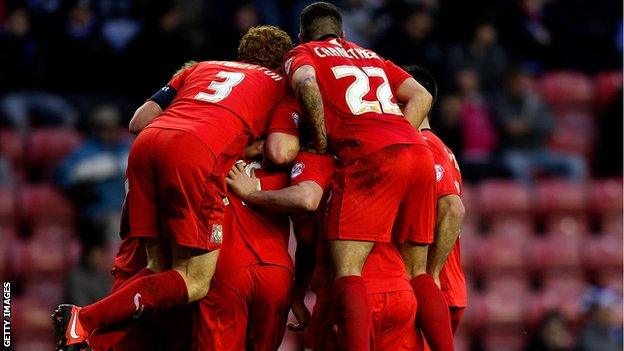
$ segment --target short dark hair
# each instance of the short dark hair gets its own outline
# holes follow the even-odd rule
[[[326,2],[315,2],[305,7],[300,14],[300,29],[303,40],[308,41],[314,40],[321,36],[328,34],[334,34],[338,36],[342,35],[342,15],[339,9],[333,4]]]
[[[435,79],[431,73],[422,67],[415,65],[407,65],[402,68],[408,73],[421,85],[430,93],[432,97],[432,101],[431,106],[433,106],[437,99],[438,95],[438,88],[437,83]]]

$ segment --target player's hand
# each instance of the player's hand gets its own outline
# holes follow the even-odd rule
[[[244,200],[252,193],[258,191],[259,181],[252,168],[249,176],[245,170],[245,166],[244,162],[240,161],[234,164],[226,178],[227,183],[236,194]]]
[[[246,148],[245,151],[245,158],[250,159],[251,159],[261,154],[263,154],[265,141],[263,140],[259,140],[254,143]]]
[[[290,323],[290,321],[287,325],[288,329],[292,331],[299,331],[303,330],[307,327],[310,317],[310,313],[307,307],[302,299],[297,299],[292,302],[290,307],[293,314],[297,320],[299,324]]]

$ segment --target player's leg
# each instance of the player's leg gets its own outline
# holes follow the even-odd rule
[[[453,333],[454,334],[456,333],[461,320],[463,316],[465,311],[465,307],[450,307],[449,310],[451,318],[451,322]]]
[[[341,350],[367,350],[371,349],[372,329],[371,313],[365,284],[361,274],[366,259],[375,242],[344,240],[330,240],[328,244],[335,271],[335,278],[333,286],[333,290],[336,303],[336,320],[338,328],[338,342]]]
[[[338,349],[334,331],[335,319],[335,314],[332,295],[330,289],[320,289],[316,291],[316,299],[304,338],[304,349],[314,350],[333,351]]]
[[[194,326],[194,340],[192,349],[196,351],[211,350],[236,351],[245,349],[245,341],[249,310],[248,306],[253,294],[253,280],[249,267],[242,267],[225,274],[217,274],[213,280],[208,295],[199,301],[197,316]],[[264,320],[265,316],[260,319]]]
[[[453,340],[449,314],[445,298],[431,276],[426,273],[426,269],[428,245],[432,242],[435,228],[435,211],[436,207],[435,186],[435,172],[433,159],[430,150],[424,146],[416,145],[411,148],[412,176],[409,180],[407,192],[398,214],[395,226],[395,234],[398,241],[402,243],[401,253],[403,257],[410,282],[418,302],[417,322],[429,344],[436,350],[453,350]]]
[[[288,269],[279,266],[265,265],[255,265],[250,267],[253,273],[255,289],[255,293],[251,302],[249,309],[249,317],[247,329],[246,344],[246,350],[263,351],[270,351],[277,350],[282,341],[285,331],[289,308],[290,296],[293,280],[293,275]]]

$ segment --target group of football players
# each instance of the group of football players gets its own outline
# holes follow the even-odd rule
[[[130,123],[130,131],[138,135],[130,151],[120,232],[122,239],[113,267],[114,283],[109,296],[88,306],[59,305],[52,316],[58,350],[278,350],[286,330],[289,310],[298,321],[287,328],[302,331],[305,350],[453,350],[453,336],[467,302],[458,241],[464,210],[461,200],[461,176],[454,155],[429,128],[429,113],[438,91],[433,77],[417,66],[401,68],[371,51],[344,39],[341,12],[333,5],[319,1],[306,7],[300,15],[300,45],[294,47],[288,35],[273,25],[251,28],[240,42],[237,61],[207,61],[186,63],[168,83],[137,109]],[[294,265],[288,251],[291,229],[297,239]],[[311,289],[317,295],[311,314],[303,300]]]

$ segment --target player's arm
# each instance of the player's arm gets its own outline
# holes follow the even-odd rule
[[[280,132],[274,132],[269,134],[264,145],[265,149],[264,151],[266,156],[275,164],[279,166],[283,166],[288,164],[294,160],[298,153],[300,148],[299,140],[298,136]]]
[[[252,170],[251,176],[247,175],[241,163],[236,163],[232,168],[227,177],[226,181],[233,191],[246,203],[250,205],[263,207],[275,210],[287,212],[306,212],[315,211],[318,207],[321,201],[323,194],[323,190],[315,181],[306,181],[278,190],[258,190],[257,186],[258,180]]]
[[[134,134],[137,134],[141,131],[148,125],[163,111],[161,107],[155,102],[151,100],[148,100],[136,110],[129,124],[129,131]]]
[[[434,242],[431,246],[427,263],[427,272],[433,276],[439,286],[439,275],[446,260],[457,240],[460,234],[461,226],[464,218],[465,210],[461,198],[455,194],[449,194],[438,199],[437,204],[437,218],[435,238]]]
[[[292,73],[290,81],[291,85],[296,96],[312,130],[312,135],[315,143],[314,146],[318,153],[325,153],[327,150],[327,139],[324,115],[324,107],[320,90],[316,78],[316,73],[314,67],[310,65],[303,65],[298,68]]]
[[[404,80],[399,86],[396,93],[397,100],[404,105],[403,112],[404,116],[414,128],[419,128],[424,119],[429,112],[432,102],[432,95],[421,85],[413,78],[410,77]]]

